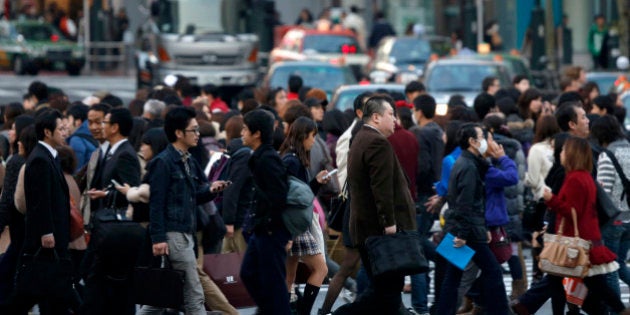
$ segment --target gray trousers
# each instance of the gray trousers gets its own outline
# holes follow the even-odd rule
[[[174,270],[181,270],[185,272],[184,295],[185,314],[189,315],[206,315],[206,311],[204,305],[204,296],[197,269],[197,263],[193,249],[194,244],[192,235],[178,232],[167,232],[167,239],[169,254],[169,259]],[[145,305],[135,315],[156,314],[162,314],[163,309],[151,306]]]

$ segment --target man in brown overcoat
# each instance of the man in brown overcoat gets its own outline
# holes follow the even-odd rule
[[[352,242],[359,250],[363,264],[366,268],[371,285],[362,296],[358,298],[353,308],[358,313],[396,314],[402,305],[400,293],[404,283],[404,276],[383,278],[371,276],[370,263],[364,244],[367,237],[395,233],[397,229],[408,230],[416,230],[414,202],[410,193],[407,180],[391,145],[387,139],[394,131],[395,124],[394,103],[390,98],[383,96],[374,96],[367,101],[364,107],[363,125],[354,138],[350,148],[348,163],[348,182],[351,197],[350,230]]]

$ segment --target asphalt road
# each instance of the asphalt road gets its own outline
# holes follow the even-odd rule
[[[126,105],[135,97],[136,87],[135,78],[130,76],[78,76],[72,77],[62,72],[55,73],[51,72],[43,72],[39,75],[35,76],[17,76],[9,72],[4,71],[0,73],[0,104],[5,104],[11,102],[21,102],[23,96],[27,91],[28,87],[33,81],[38,80],[43,82],[50,86],[63,90],[69,97],[70,101],[79,101],[97,91],[105,90],[121,98]]]

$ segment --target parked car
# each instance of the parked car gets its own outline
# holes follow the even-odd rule
[[[42,69],[53,70],[65,70],[71,75],[79,75],[81,70],[85,63],[84,50],[82,46],[72,41],[65,39],[63,35],[49,23],[32,20],[20,21],[11,21],[1,20],[0,25],[0,67],[11,69],[18,75],[28,74],[35,75]]]
[[[454,58],[471,59],[481,60],[488,61],[493,61],[501,63],[504,65],[508,73],[510,80],[517,75],[525,75],[533,86],[535,83],[529,67],[528,61],[524,58],[520,56],[510,54],[488,53],[486,54],[478,54],[458,56],[454,56]]]
[[[299,62],[280,62],[272,65],[263,83],[263,87],[272,88],[281,87],[286,89],[289,76],[293,74],[299,75],[303,80],[303,85],[313,87],[319,88],[327,92],[329,100],[333,93],[339,86],[357,83],[356,79],[348,67],[336,65],[328,63],[316,61],[301,61]]]
[[[598,86],[600,93],[605,94],[612,92],[615,92],[614,87],[615,83],[622,75],[628,77],[630,73],[616,72],[588,72],[586,76],[586,80],[589,81],[595,82]]]
[[[405,85],[399,84],[372,84],[362,85],[357,84],[353,85],[345,85],[338,88],[335,92],[328,106],[328,110],[337,109],[341,111],[352,110],[355,98],[362,93],[367,92],[385,91],[390,94],[396,92],[404,94]]]
[[[315,60],[325,62],[333,62],[342,65],[348,65],[352,70],[354,75],[359,79],[364,75],[366,67],[369,61],[369,57],[361,48],[354,33],[350,30],[328,31],[323,31],[301,28],[291,28],[285,33],[277,47],[271,51],[269,59],[272,64],[281,61],[296,61]]]
[[[440,104],[446,104],[452,95],[457,94],[464,96],[465,102],[471,107],[474,99],[482,90],[482,81],[485,77],[494,76],[498,78],[502,86],[509,86],[511,82],[507,69],[502,63],[494,61],[487,61],[471,59],[457,58],[446,58],[437,60],[432,62],[428,65],[423,79],[427,90],[436,100]]]
[[[432,52],[429,41],[419,37],[406,36],[404,37],[388,37],[381,40],[377,48],[375,57],[372,63],[371,72],[377,71],[385,73],[389,81],[404,84],[420,78],[425,65],[430,59]]]

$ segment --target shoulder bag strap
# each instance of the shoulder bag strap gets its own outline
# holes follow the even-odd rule
[[[630,182],[626,176],[619,162],[616,158],[612,152],[606,149],[603,149],[603,153],[604,151],[608,156],[612,162],[622,182],[623,188],[624,186],[624,193],[626,193],[625,191],[625,187],[626,187],[630,186]]]
[[[575,208],[572,208],[571,210],[573,222],[574,228],[574,237],[580,238],[579,237],[579,232],[577,224],[577,216]]]

